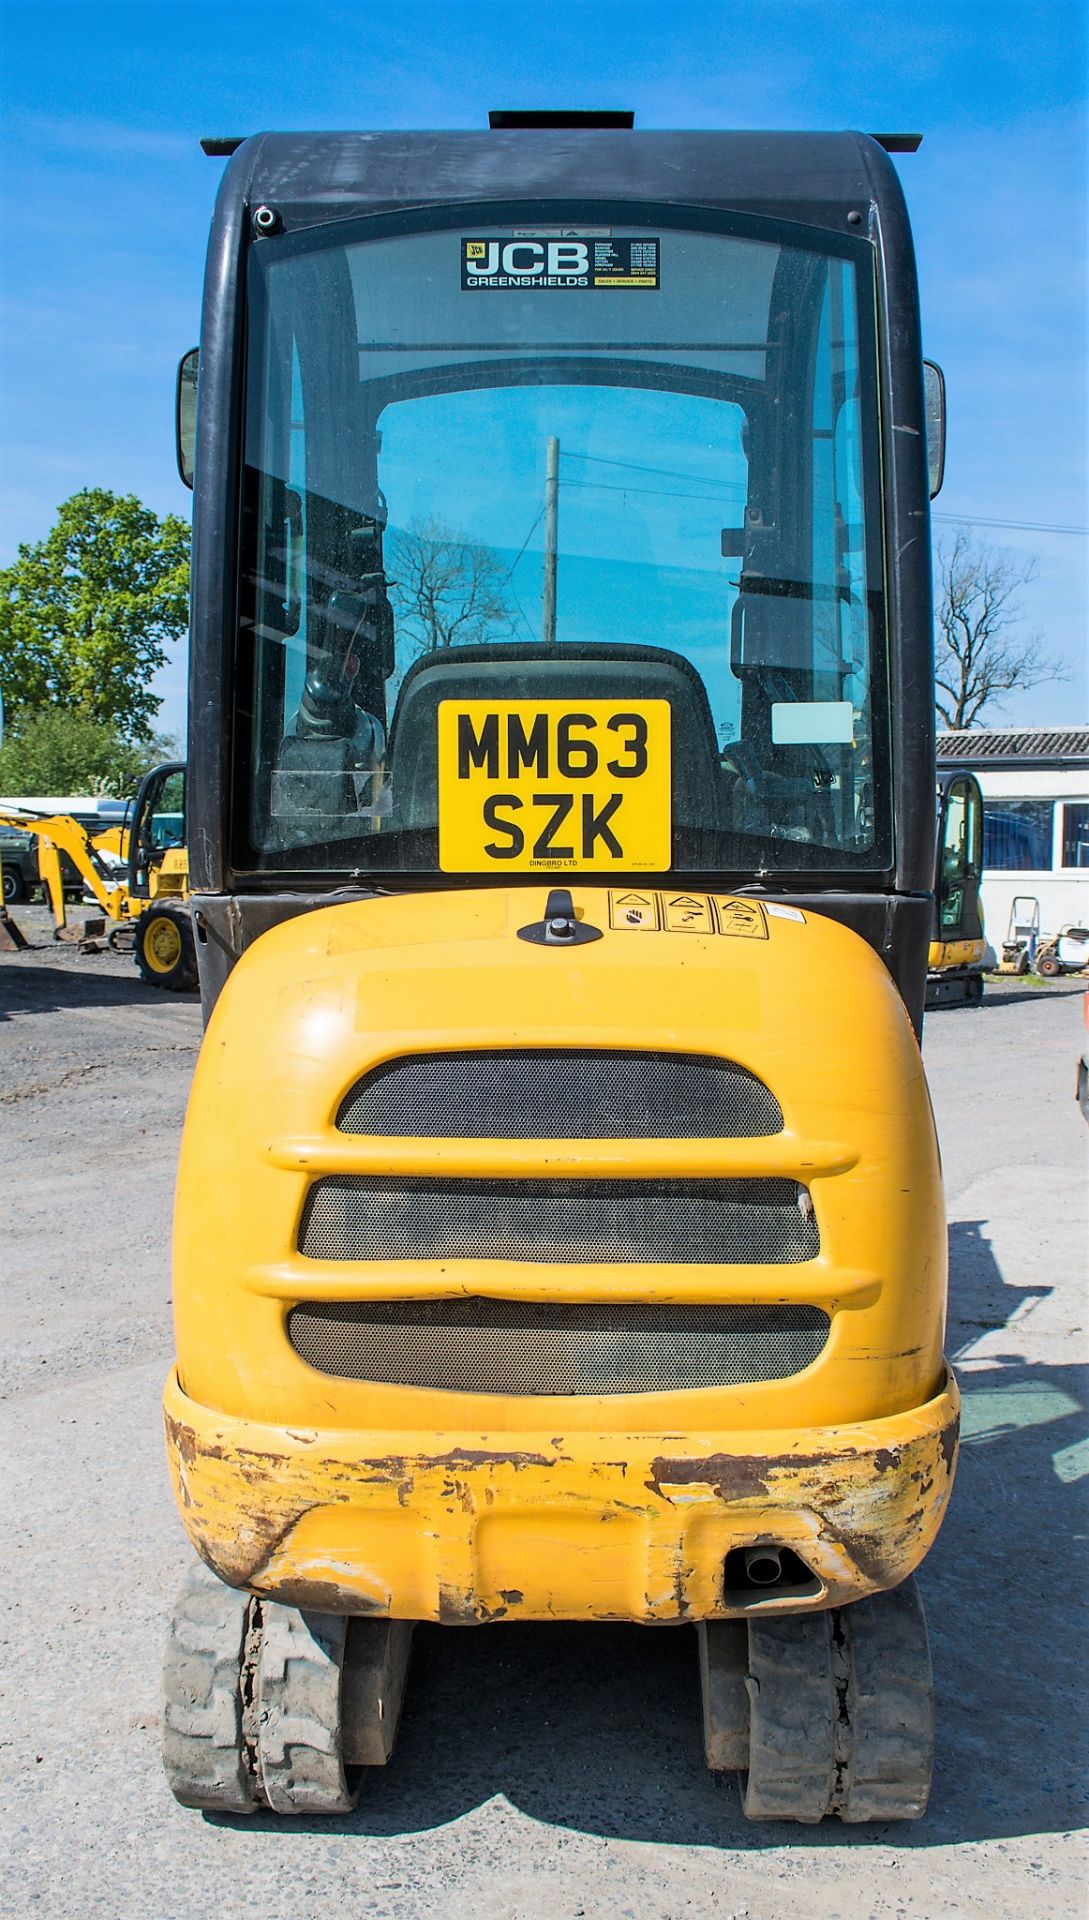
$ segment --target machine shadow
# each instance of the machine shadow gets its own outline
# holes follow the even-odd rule
[[[1063,980],[1023,985],[1014,976],[1010,976],[1007,984],[999,986],[988,980],[984,992],[984,1004],[988,1010],[995,1007],[1018,1005],[1030,998],[1039,999],[1066,998],[1084,993],[1088,984],[1086,974],[1069,975]],[[938,1014],[964,1013],[965,1009],[952,1003],[942,1007],[927,1008],[927,1020]]]
[[[16,1018],[20,1015],[177,1002],[188,1006],[198,1003],[197,991],[165,995],[142,979],[133,962],[131,977],[87,970],[16,960],[10,965],[0,963],[0,1021]]]
[[[1078,1521],[1089,1470],[1085,1437],[1083,1367],[1031,1367],[1011,1355],[965,1378],[965,1437],[950,1515],[921,1576],[934,1654],[939,1749],[930,1812],[919,1824],[849,1827],[830,1820],[815,1828],[744,1821],[734,1777],[710,1775],[703,1764],[696,1636],[692,1628],[498,1624],[474,1629],[423,1627],[418,1630],[400,1738],[391,1766],[366,1780],[356,1813],[334,1822],[256,1820],[225,1823],[392,1837],[442,1826],[499,1795],[542,1824],[610,1837],[745,1850],[883,1845],[917,1848],[1064,1830],[1079,1823],[1077,1783],[1085,1774],[1086,1731],[1075,1602],[1085,1583],[1076,1566]],[[1012,1311],[1048,1292],[1008,1287],[977,1221],[951,1228],[951,1350],[1006,1325]]]

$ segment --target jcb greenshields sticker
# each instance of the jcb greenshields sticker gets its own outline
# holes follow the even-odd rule
[[[510,239],[463,238],[462,243],[462,290],[535,290],[656,289],[659,285],[659,238],[571,237],[520,234]]]

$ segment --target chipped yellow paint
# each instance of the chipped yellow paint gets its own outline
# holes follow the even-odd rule
[[[944,1513],[955,1465],[958,1396],[951,1378],[925,1407],[854,1427],[754,1434],[472,1433],[294,1432],[212,1415],[186,1398],[172,1374],[165,1398],[168,1451],[180,1510],[195,1547],[224,1579],[283,1600],[334,1610],[451,1622],[506,1617],[668,1621],[727,1616],[722,1565],[731,1548],[768,1541],[793,1545],[822,1584],[809,1606],[840,1604],[903,1580],[926,1554]],[[801,1602],[759,1599],[760,1608],[796,1610]]]
[[[193,1087],[179,1170],[174,1283],[179,1377],[167,1388],[168,1448],[180,1507],[196,1546],[225,1577],[285,1600],[420,1618],[542,1617],[672,1619],[722,1612],[722,1560],[733,1544],[802,1540],[826,1605],[898,1581],[922,1558],[944,1511],[955,1450],[956,1390],[944,1381],[945,1236],[936,1145],[917,1044],[888,972],[861,939],[819,915],[766,919],[760,940],[663,927],[646,941],[612,929],[606,888],[574,887],[575,912],[604,931],[601,940],[558,952],[517,939],[518,928],[541,915],[544,891],[529,888],[383,898],[310,913],[262,935],[232,973],[207,1031]],[[286,1315],[299,1300],[439,1299],[468,1294],[514,1300],[708,1304],[810,1303],[832,1316],[827,1346],[803,1373],[784,1381],[662,1393],[528,1397],[421,1389],[329,1377],[304,1363],[286,1337]],[[335,1261],[300,1256],[297,1228],[310,1181],[329,1172],[507,1178],[788,1177],[808,1189],[822,1240],[818,1257],[789,1264],[551,1264],[512,1260]],[[784,1131],[765,1139],[713,1141],[445,1140],[348,1136],[334,1126],[343,1097],[365,1071],[400,1054],[514,1047],[685,1051],[733,1060],[770,1085],[784,1110]]]

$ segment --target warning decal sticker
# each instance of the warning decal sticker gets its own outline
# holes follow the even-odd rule
[[[766,940],[768,936],[764,907],[760,902],[736,897],[715,897],[714,902],[720,934],[735,937]]]
[[[463,290],[542,290],[655,289],[659,287],[660,242],[658,238],[566,237],[524,234],[508,239],[463,238],[461,245],[461,284]]]
[[[763,940],[769,939],[764,904],[753,899],[628,889],[609,891],[609,918],[612,929],[684,932]]]
[[[656,893],[627,889],[622,892],[609,891],[609,909],[610,925],[615,929],[642,929],[657,930],[659,926],[658,897]]]
[[[671,931],[710,933],[714,931],[711,904],[707,897],[689,894],[663,895],[666,928]]]

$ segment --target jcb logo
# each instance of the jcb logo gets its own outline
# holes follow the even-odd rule
[[[503,242],[496,240],[465,240],[463,259],[465,285],[480,283],[555,286],[585,285],[589,274],[590,252],[588,244],[582,241],[559,239],[538,240],[522,238]]]

